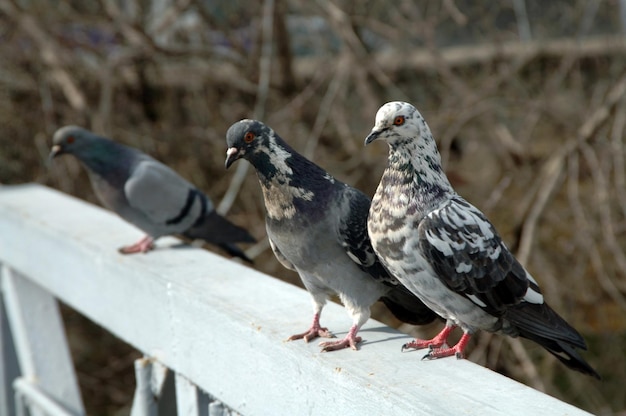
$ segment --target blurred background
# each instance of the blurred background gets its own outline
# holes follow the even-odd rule
[[[626,414],[626,145],[626,0],[501,0],[497,1],[323,0],[0,0],[0,185],[39,182],[97,204],[84,171],[70,157],[46,167],[52,133],[61,125],[78,124],[140,149],[169,164],[212,197],[229,218],[250,230],[261,242],[248,248],[257,269],[299,286],[299,278],[276,262],[265,238],[263,199],[256,178],[243,161],[225,171],[225,132],[232,123],[246,117],[263,120],[296,149],[341,179],[372,196],[385,166],[387,150],[383,144],[362,147],[378,108],[389,100],[406,100],[419,107],[438,141],[445,167],[457,191],[487,214],[508,244],[539,282],[549,303],[584,335],[590,347],[584,356],[604,378],[600,382],[566,369],[541,348],[529,342],[482,333],[471,342],[468,359],[599,415]],[[134,389],[133,360],[141,354],[65,307],[65,321],[86,405],[92,415],[127,415]],[[382,306],[375,307],[374,317],[415,336],[432,336],[440,326],[416,328],[398,323]],[[309,305],[302,306],[302,323],[309,323]]]

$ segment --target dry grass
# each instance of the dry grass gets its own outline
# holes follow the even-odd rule
[[[84,173],[76,163],[66,159],[49,171],[44,164],[52,132],[63,124],[80,124],[140,148],[172,166],[219,202],[229,189],[234,198],[227,215],[258,237],[256,267],[267,273],[298,285],[297,276],[278,265],[264,240],[263,205],[255,177],[247,172],[239,188],[232,185],[233,172],[224,170],[224,134],[230,124],[242,118],[257,117],[267,122],[286,140],[338,177],[372,195],[386,161],[383,145],[363,148],[361,143],[373,124],[375,112],[384,101],[409,100],[421,110],[438,140],[451,180],[461,194],[484,210],[541,285],[550,304],[583,333],[591,349],[585,356],[605,378],[600,383],[567,370],[534,344],[483,334],[476,339],[470,359],[597,414],[617,414],[626,410],[626,396],[622,383],[626,370],[626,185],[624,40],[620,36],[614,3],[560,2],[539,12],[528,5],[528,21],[510,6],[521,2],[490,2],[479,9],[464,1],[390,3],[382,1],[326,2],[276,1],[274,13],[256,2],[220,2],[208,8],[200,0],[170,1],[167,9],[151,15],[148,2],[86,1],[59,1],[53,10],[45,0],[32,0],[26,10],[15,0],[0,2],[0,148],[0,183],[40,182],[96,203]],[[114,341],[76,317],[66,314],[79,373],[91,414],[109,414],[132,398],[132,360],[137,355],[126,346],[100,348]],[[392,325],[399,326],[381,306],[374,316]],[[88,390],[108,377],[107,388]],[[414,333],[436,329],[401,328]],[[531,27],[531,39],[521,27]]]

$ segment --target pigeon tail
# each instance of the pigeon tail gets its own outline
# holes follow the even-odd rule
[[[252,260],[244,254],[240,248],[234,245],[234,243],[252,243],[256,242],[255,238],[246,230],[232,223],[213,210],[202,218],[192,227],[183,233],[183,236],[192,239],[201,239],[209,243],[217,245],[232,255],[239,257],[248,262],[252,263]]]
[[[569,368],[594,377],[601,380],[600,376],[578,353],[576,348],[587,350],[585,342],[581,335],[553,310],[546,304],[535,304],[523,302],[513,307],[506,312],[505,318],[517,329],[519,336],[534,341],[543,347]]]
[[[414,325],[424,325],[430,323],[440,316],[427,307],[413,294],[405,286],[399,285],[392,289],[380,299],[396,318],[406,323]]]

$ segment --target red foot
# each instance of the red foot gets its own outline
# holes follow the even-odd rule
[[[303,338],[305,342],[309,342],[309,341],[319,337],[328,338],[332,338],[335,336],[329,332],[327,328],[321,327],[319,321],[319,313],[314,315],[313,323],[309,329],[303,333],[295,334],[289,337],[287,341],[297,340]]]
[[[146,236],[133,245],[121,247],[118,251],[122,254],[145,253],[149,251],[154,248],[153,244],[154,240],[151,236]]]
[[[405,344],[402,347],[402,352],[406,349],[422,349],[427,348],[440,347],[445,344],[450,333],[456,326],[445,326],[440,333],[433,338],[429,340],[425,340],[415,339],[415,340]]]
[[[288,338],[287,341],[297,340],[303,338],[306,343],[316,338],[321,337],[328,338],[332,338],[335,336],[329,332],[327,328],[318,327],[316,328],[312,326],[310,329],[305,332],[293,335]]]
[[[455,346],[448,348],[432,348],[430,352],[423,357],[422,360],[427,359],[434,359],[446,357],[451,356],[456,356],[458,360],[464,358],[464,350],[472,334],[464,333],[457,344]]]
[[[322,352],[326,352],[338,350],[343,349],[349,347],[354,350],[357,350],[357,344],[361,342],[362,338],[355,335],[358,331],[358,327],[354,326],[353,325],[345,338],[339,341],[322,342],[319,344],[322,348]]]

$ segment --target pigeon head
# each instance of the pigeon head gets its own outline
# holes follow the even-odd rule
[[[377,112],[375,122],[375,126],[365,140],[365,146],[376,140],[383,139],[393,146],[397,144],[408,143],[412,141],[426,141],[432,138],[431,132],[422,116],[414,106],[408,103],[396,101],[384,104]]]
[[[276,139],[274,131],[263,123],[255,120],[244,119],[232,125],[227,131],[226,138],[228,149],[225,163],[225,167],[229,168],[237,159],[244,158],[249,161],[254,165],[256,160],[263,154],[267,155],[269,147],[272,147],[271,141]]]
[[[92,144],[100,139],[89,131],[77,126],[65,126],[56,131],[53,137],[52,147],[49,157],[51,159],[64,154],[72,154],[80,158],[87,153],[91,147]]]
[[[378,139],[387,141],[390,148],[389,157],[389,169],[397,172],[401,176],[413,172],[423,186],[437,193],[442,189],[453,190],[441,166],[441,157],[431,132],[425,120],[414,106],[405,102],[390,102],[385,104],[378,110],[374,127],[365,140],[365,146]]]

